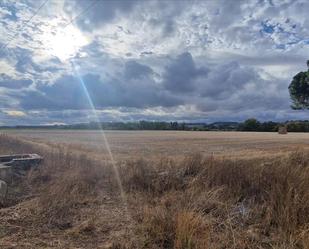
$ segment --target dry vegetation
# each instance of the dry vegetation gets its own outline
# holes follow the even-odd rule
[[[171,157],[174,159],[183,159],[182,155],[190,156],[193,153],[200,153],[204,155],[212,155],[239,158],[248,158],[266,156],[270,156],[278,152],[285,152],[293,150],[301,146],[309,148],[309,133],[290,133],[286,135],[278,135],[277,133],[261,132],[205,132],[183,131],[104,131],[116,160],[127,160],[138,159],[142,157],[148,160],[156,160],[160,157]],[[4,132],[33,141],[45,144],[54,144],[52,143],[62,144],[69,147],[73,150],[78,150],[82,153],[87,152],[87,155],[108,159],[105,146],[102,142],[102,135],[100,131],[82,130],[26,130],[12,129]]]
[[[183,161],[161,158],[155,161],[143,160],[128,160],[117,163],[125,198],[121,195],[113,167],[108,162],[89,158],[80,151],[69,151],[63,146],[45,147],[9,136],[1,135],[0,140],[0,153],[35,151],[43,155],[45,159],[39,170],[30,172],[23,180],[16,179],[12,184],[7,206],[0,208],[0,248],[108,248],[112,249],[131,248],[171,248],[175,249],[232,248],[238,249],[253,248],[288,249],[293,248],[309,249],[309,151],[304,148],[284,155],[251,159],[245,158],[225,159],[212,156],[206,157],[197,154],[186,157]]]

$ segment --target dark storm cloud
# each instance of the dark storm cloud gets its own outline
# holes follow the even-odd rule
[[[236,62],[228,62],[224,64],[207,66],[198,65],[190,53],[184,53],[172,58],[166,58],[168,66],[165,67],[161,77],[162,81],[156,82],[154,77],[159,75],[151,67],[136,60],[129,60],[124,63],[124,67],[117,73],[102,78],[97,74],[84,74],[81,81],[74,75],[66,75],[58,79],[52,84],[38,84],[36,91],[29,91],[19,96],[21,107],[27,110],[36,110],[40,109],[53,110],[78,110],[91,109],[85,88],[92,102],[96,108],[117,108],[121,107],[142,109],[156,107],[176,107],[184,104],[196,106],[201,112],[226,111],[238,112],[252,110],[253,115],[256,109],[260,110],[269,108],[276,110],[287,109],[289,104],[286,100],[288,96],[285,88],[281,88],[281,84],[275,84],[270,80],[263,79],[256,70],[247,66],[242,66]]]
[[[251,110],[252,116],[256,112],[260,113],[263,110],[268,111],[268,109],[277,110],[284,110],[289,109],[287,86],[285,82],[276,78],[272,78],[266,79],[261,76],[259,71],[252,67],[239,64],[238,62],[232,61],[221,64],[206,64],[206,58],[200,58],[198,65],[190,53],[185,53],[165,60],[169,60],[168,66],[165,67],[162,76],[162,86],[170,92],[174,96],[178,96],[182,99],[184,103],[196,106],[201,112],[226,111],[231,111],[236,113]]]
[[[29,49],[25,49],[18,47],[16,48],[11,50],[17,62],[15,66],[16,71],[20,73],[26,73],[31,71],[34,73],[51,72],[55,72],[61,70],[62,65],[59,59],[55,57],[49,59],[44,62],[44,64],[40,64],[33,61],[33,51]]]
[[[266,112],[268,109],[277,110],[289,109],[288,93],[286,87],[281,86],[286,84],[284,81],[272,78],[273,79],[266,79],[262,78],[258,71],[251,67],[247,66],[243,66],[234,61],[219,65],[213,66],[207,76],[197,83],[197,95],[199,92],[201,97],[197,104],[198,108],[203,111],[210,111],[221,110],[232,111],[236,113],[241,111],[252,110],[253,115],[256,109],[264,109]]]
[[[204,77],[208,74],[208,69],[204,68],[199,68],[196,66],[191,54],[188,52],[181,54],[174,59],[171,64],[167,66],[163,75],[163,84],[165,88],[173,92],[189,92],[194,90],[195,86],[194,81],[199,77]]]
[[[153,70],[149,67],[145,65],[143,65],[132,60],[127,62],[126,61],[124,73],[125,78],[129,79],[136,79],[149,76],[149,75],[153,73]]]
[[[57,110],[70,109],[74,110],[83,109],[91,109],[87,94],[96,108],[111,107],[119,107],[123,106],[130,107],[142,108],[160,106],[166,106],[166,107],[178,105],[182,103],[182,101],[156,86],[150,79],[144,78],[138,78],[146,73],[143,71],[137,72],[133,70],[130,74],[133,80],[127,78],[120,80],[115,78],[102,80],[99,75],[93,74],[87,74],[83,76],[81,80],[71,75],[64,76],[51,85],[38,85],[36,91],[28,92],[19,96],[21,100],[20,104],[23,109],[30,110],[42,109]],[[143,68],[140,64],[137,68]]]
[[[56,81],[53,85],[38,85],[36,91],[26,92],[24,96],[22,96],[21,100],[21,104],[22,108],[30,110],[33,109],[49,109],[53,110],[62,109],[81,109],[85,107],[83,103],[87,103],[86,100],[85,95],[81,94],[83,89],[77,79],[72,76],[65,76],[60,79]]]
[[[12,89],[16,89],[25,88],[31,85],[32,84],[32,80],[28,79],[13,79],[7,75],[5,74],[0,74],[0,87],[2,87]]]
[[[203,88],[201,94],[204,97],[210,97],[213,99],[225,99],[235,93],[240,91],[248,84],[253,81],[261,80],[258,75],[252,68],[245,67],[241,67],[237,62],[230,62],[230,63],[219,65],[211,71],[201,87]]]

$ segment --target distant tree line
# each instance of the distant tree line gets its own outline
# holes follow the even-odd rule
[[[185,130],[190,131],[246,131],[269,132],[277,132],[280,126],[286,126],[289,132],[309,132],[309,120],[299,121],[275,122],[271,121],[263,122],[258,121],[257,119],[251,118],[241,123],[235,122],[217,122],[208,124],[204,123],[193,123],[175,122],[153,121],[124,122],[95,122],[65,125],[34,126],[4,126],[0,127],[0,128],[5,129],[52,129],[68,129],[91,130],[103,129],[104,130],[177,130],[181,131]]]
[[[269,121],[267,122],[260,122],[253,118],[252,119],[248,119],[244,122],[239,124],[238,129],[236,130],[243,131],[250,131],[271,132],[277,132],[280,126],[285,126],[287,127],[287,131],[292,132],[309,132],[309,120],[301,121],[289,121],[282,123]]]
[[[190,130],[186,126],[186,124],[182,122],[182,123],[177,122],[143,121],[139,121],[137,122],[92,122],[86,123],[55,125],[49,125],[27,126],[23,125],[19,126],[1,126],[0,129],[43,129],[41,128],[48,129],[68,129],[91,130],[95,130],[99,129],[110,130]]]

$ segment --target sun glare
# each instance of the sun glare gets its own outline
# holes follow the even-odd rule
[[[48,32],[44,33],[43,38],[43,42],[45,50],[46,48],[47,53],[58,58],[62,61],[68,60],[70,58],[75,56],[79,52],[81,47],[87,44],[88,42],[87,38],[77,29],[73,27],[68,27],[64,29],[60,28],[56,30],[51,30]]]

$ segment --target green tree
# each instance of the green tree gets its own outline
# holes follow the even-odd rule
[[[248,119],[242,124],[241,129],[241,130],[246,131],[259,131],[260,127],[260,122],[253,118],[249,119]]]
[[[170,125],[172,130],[178,130],[179,127],[178,122],[171,122]]]
[[[273,132],[278,130],[278,126],[279,124],[275,122],[269,121],[268,122],[264,122],[260,124],[260,131],[269,132]]]
[[[309,109],[309,61],[308,59],[307,64],[308,70],[305,72],[300,72],[294,76],[292,81],[290,85],[289,86],[289,92],[293,103],[291,107],[294,109]]]

